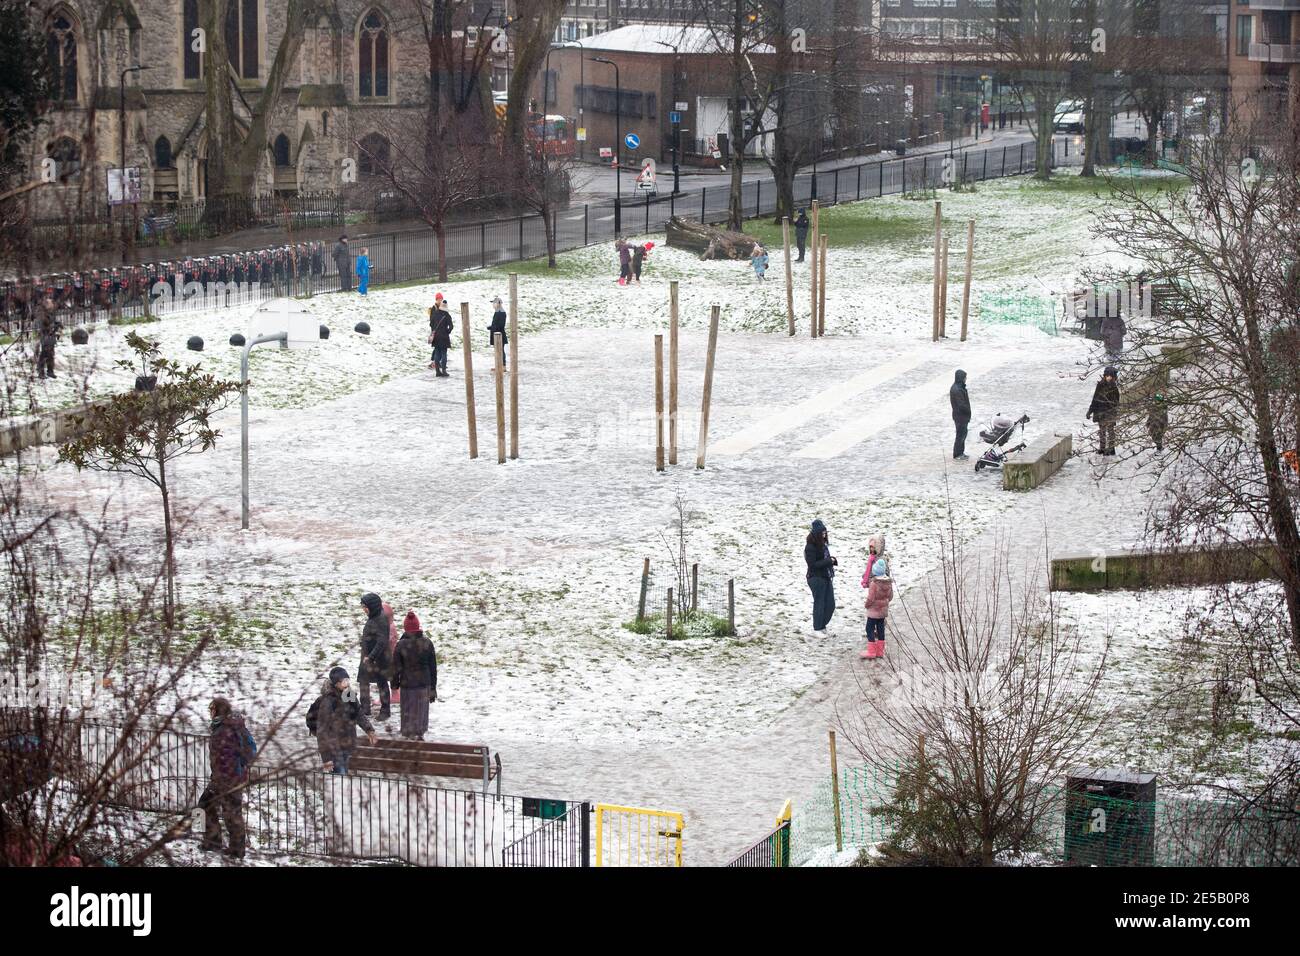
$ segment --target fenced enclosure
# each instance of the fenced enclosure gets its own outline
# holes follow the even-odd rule
[[[726,865],[730,868],[758,868],[787,867],[791,866],[790,843],[792,808],[792,801],[787,801],[774,830],[753,844]]]
[[[982,322],[990,324],[1023,326],[1037,329],[1050,336],[1057,336],[1061,330],[1056,304],[1050,296],[1019,292],[987,292],[979,295],[976,304],[976,314]]]
[[[115,315],[127,318],[180,311],[242,306],[283,295],[311,296],[340,290],[340,277],[332,257],[327,253],[291,278],[252,277],[238,296],[228,294],[218,299],[181,289],[164,300],[141,291],[185,271],[184,262],[199,262],[199,271],[215,260],[273,254],[283,243],[271,247],[224,256],[186,257],[136,265],[30,277],[0,283],[0,327],[25,329],[38,296],[50,291],[66,324]],[[539,214],[447,226],[442,244],[430,228],[416,228],[350,237],[352,263],[362,247],[370,248],[371,287],[436,278],[441,270],[457,272],[527,260],[547,253],[546,230]],[[824,206],[901,193],[921,185],[930,189],[1030,173],[1037,167],[1032,142],[1013,146],[968,147],[951,153],[869,161],[794,177],[793,196],[797,207],[816,199]],[[555,251],[562,252],[613,241],[618,236],[663,230],[675,214],[714,224],[728,221],[729,188],[717,186],[617,203],[610,200],[555,211]],[[777,201],[775,184],[758,179],[744,183],[740,196],[744,219],[775,214]],[[1065,142],[1054,143],[1053,166],[1082,161],[1077,150],[1069,156]],[[285,201],[266,196],[268,212]],[[98,299],[76,290],[105,289]]]
[[[1058,783],[1040,784],[1041,825],[1034,839],[1018,849],[1024,855],[1046,865],[1265,866],[1300,866],[1300,809],[1258,806],[1237,800],[1211,801],[1176,795],[1164,796],[1151,803],[1088,795],[1085,803]],[[893,801],[897,773],[868,766],[841,768],[838,797],[842,845],[863,847],[889,840],[894,833],[886,817],[873,810]],[[836,845],[835,792],[829,779],[807,798],[795,803],[790,834],[790,857],[794,866],[802,865]],[[1090,827],[1092,840],[1084,841],[1085,829]]]
[[[627,627],[637,633],[655,635],[677,640],[691,638],[726,637],[735,635],[735,603],[734,578],[724,581],[701,579],[698,563],[681,570],[651,568],[648,560],[639,581],[639,594],[636,619]]]

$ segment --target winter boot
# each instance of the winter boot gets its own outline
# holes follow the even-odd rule
[[[871,659],[875,657],[874,650],[875,642],[868,642],[866,647],[859,655],[860,659]]]
[[[885,640],[882,639],[875,642],[876,652],[874,656],[877,658],[883,658],[885,655]]]

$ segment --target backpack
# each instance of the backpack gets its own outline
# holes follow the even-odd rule
[[[257,754],[257,745],[250,731],[245,726],[240,729],[239,750],[236,762],[237,773],[242,777]]]
[[[310,707],[306,715],[306,724],[309,732],[312,736],[316,736],[318,724],[320,707],[322,698],[318,697]]]

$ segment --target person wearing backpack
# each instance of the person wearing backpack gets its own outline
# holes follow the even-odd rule
[[[391,706],[388,678],[391,662],[389,650],[389,618],[384,614],[382,598],[372,592],[363,595],[360,603],[367,611],[367,620],[361,636],[361,660],[358,670],[359,702],[362,713],[369,718],[371,712],[370,701],[370,683],[376,683],[379,689],[380,707],[378,718],[381,722],[391,718]]]
[[[362,711],[355,689],[351,687],[348,673],[343,667],[335,667],[330,671],[320,696],[312,705],[307,714],[308,729],[317,739],[318,751],[322,758],[324,771],[346,776],[349,761],[356,744],[356,732],[358,725],[364,730],[370,743],[374,744],[377,739],[372,723]]]
[[[412,609],[404,617],[403,632],[394,653],[392,686],[400,689],[401,737],[421,741],[428,729],[429,703],[436,699],[437,668],[435,648],[429,638],[424,635],[418,617]]]
[[[223,853],[231,859],[242,859],[245,854],[246,837],[242,793],[248,782],[250,767],[256,754],[256,744],[241,715],[235,713],[229,700],[219,697],[212,699],[209,707],[210,723],[209,748],[210,780],[199,800],[199,806],[204,812],[204,835],[200,845],[203,850],[223,851],[220,820],[224,822],[229,842]]]

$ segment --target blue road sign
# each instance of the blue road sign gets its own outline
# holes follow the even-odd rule
[[[673,111],[675,112],[670,112],[670,123],[675,124],[679,124],[681,121],[681,113]]]
[[[627,148],[635,150],[639,147],[640,141],[639,136],[634,133],[630,132],[625,135],[624,141]]]

